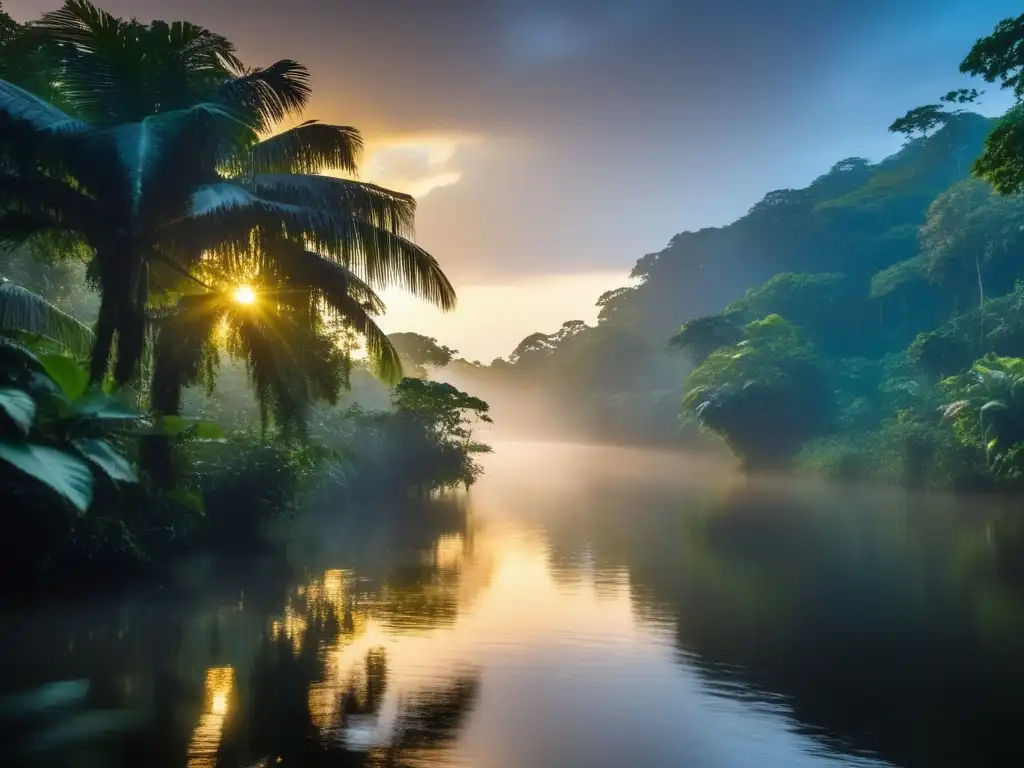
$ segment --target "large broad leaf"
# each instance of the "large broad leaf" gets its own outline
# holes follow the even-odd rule
[[[204,505],[203,498],[200,492],[192,490],[180,489],[174,489],[165,494],[167,498],[181,504],[197,514],[204,515]]]
[[[0,330],[38,335],[56,342],[78,356],[87,357],[91,352],[94,337],[91,330],[72,316],[63,312],[40,296],[3,278],[0,282]]]
[[[83,456],[94,463],[114,481],[136,483],[138,479],[134,469],[129,461],[115,450],[106,440],[95,438],[87,438],[73,441],[74,445]]]
[[[16,370],[27,373],[34,372],[42,374],[45,370],[35,354],[22,343],[0,332],[0,367],[12,372]]]
[[[0,391],[0,408],[24,434],[28,434],[36,417],[36,402],[29,393],[12,387],[3,387]]]
[[[51,488],[74,506],[82,514],[87,511],[92,501],[94,481],[89,465],[81,458],[48,446],[30,443],[0,440],[0,461],[5,461],[27,476]]]
[[[194,439],[201,441],[221,441],[225,439],[225,434],[221,426],[213,422],[205,421],[196,421],[190,428],[190,433]]]
[[[141,417],[140,413],[134,408],[115,397],[99,391],[89,392],[75,404],[74,411],[79,417],[107,421],[138,421]]]
[[[32,426],[36,411],[36,404],[34,399],[24,391],[12,388],[0,388],[0,407],[24,434],[28,434]]]
[[[157,417],[151,429],[146,433],[168,437],[189,437],[196,440],[210,442],[223,440],[225,436],[223,429],[214,422],[189,420],[179,415],[167,414]]]
[[[181,435],[187,428],[187,422],[183,417],[175,415],[162,415],[157,420],[154,431],[159,434],[171,437]]]
[[[38,357],[46,371],[64,394],[71,399],[77,399],[83,395],[88,385],[89,375],[85,368],[75,360],[64,355],[46,354],[40,354]]]

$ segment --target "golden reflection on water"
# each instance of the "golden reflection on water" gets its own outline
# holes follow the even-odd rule
[[[464,678],[494,650],[525,646],[546,633],[563,638],[586,632],[627,642],[636,633],[628,577],[622,568],[597,575],[574,565],[575,577],[566,580],[553,565],[543,533],[509,521],[475,522],[469,531],[438,535],[416,564],[389,569],[378,582],[365,586],[352,570],[330,569],[296,587],[272,629],[273,637],[287,640],[296,656],[308,650],[308,642],[317,642],[315,651],[321,665],[320,678],[307,685],[307,704],[311,721],[324,741],[362,751],[371,764],[388,758],[406,720],[409,701],[433,702],[439,690]]]
[[[194,731],[187,752],[187,768],[213,768],[216,764],[216,758],[223,734],[225,721],[229,711],[231,697],[234,686],[234,671],[231,666],[207,669],[204,685],[204,710]]]
[[[294,652],[297,656],[301,651],[304,636],[308,625],[305,617],[290,604],[285,607],[284,617],[274,621],[272,625],[272,632],[275,639],[283,636],[291,642]]]
[[[642,504],[629,508],[633,496],[618,498],[577,467],[574,475],[540,475],[529,487],[495,472],[473,492],[474,514],[446,530],[423,529],[350,569],[326,568],[293,587],[278,615],[258,627],[282,645],[260,661],[269,681],[262,690],[262,712],[271,720],[278,715],[278,690],[296,691],[303,723],[311,723],[323,749],[360,752],[361,765],[511,766],[515,765],[635,764],[636,748],[659,749],[663,764],[824,766],[781,709],[761,708],[707,693],[702,671],[680,660],[679,637],[689,632],[715,651],[769,628],[787,628],[792,606],[778,586],[800,559],[791,555],[754,568],[759,551],[748,550],[766,534],[761,521],[773,509],[719,508],[721,491],[712,486],[680,510],[672,483],[665,482],[667,504],[649,488]],[[231,704],[233,674],[228,667],[209,670],[205,710],[189,751],[189,768],[211,765]],[[780,541],[816,541],[817,520],[784,513],[772,521]],[[323,562],[358,562],[329,555]],[[759,763],[767,748],[773,760]]]
[[[811,768],[862,765],[817,736],[830,733],[835,714],[856,711],[863,725],[909,739],[887,699],[909,701],[946,723],[953,703],[935,703],[932,667],[952,653],[1016,683],[1024,619],[1024,524],[1017,515],[994,528],[968,510],[911,509],[870,495],[837,503],[812,487],[736,489],[724,496],[719,483],[683,495],[680,481],[659,455],[643,454],[634,482],[620,479],[630,467],[621,451],[610,451],[605,463],[522,448],[506,472],[497,465],[471,493],[472,514],[414,518],[413,514],[376,521],[356,538],[345,527],[317,529],[317,542],[292,565],[309,569],[283,596],[280,578],[241,605],[231,592],[213,592],[212,605],[184,615],[181,639],[146,664],[176,660],[182,698],[139,677],[138,693],[125,682],[125,697],[169,696],[167,710],[191,707],[202,683],[202,711],[179,734],[174,714],[155,723],[170,733],[190,768],[224,765],[394,765],[454,768],[584,765],[673,765]],[[867,679],[859,674],[859,642],[877,650],[878,676]],[[137,639],[147,652],[165,624]],[[771,673],[772,695],[755,687]],[[986,737],[975,735],[969,747],[984,750]]]
[[[462,533],[446,534],[439,537],[434,547],[433,564],[439,569],[457,569],[464,557],[465,541]]]

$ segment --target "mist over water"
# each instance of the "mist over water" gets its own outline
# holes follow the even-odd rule
[[[41,607],[7,618],[0,661],[5,758],[27,765],[77,765],[85,753],[102,765],[214,766],[293,765],[535,766],[944,766],[1014,764],[1019,749],[1014,732],[1024,706],[1024,577],[1019,568],[1024,528],[1002,509],[862,488],[739,478],[728,463],[705,455],[557,443],[501,442],[487,459],[488,473],[469,494],[343,514],[324,499],[293,534],[286,561],[188,563],[166,589]]]

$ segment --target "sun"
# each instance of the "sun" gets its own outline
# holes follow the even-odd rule
[[[256,293],[252,287],[247,285],[240,285],[234,291],[232,297],[235,302],[244,305],[253,305],[256,301]]]

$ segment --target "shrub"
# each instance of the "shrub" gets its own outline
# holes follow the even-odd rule
[[[686,383],[687,392],[683,401],[684,414],[698,422],[701,428],[722,438],[741,461],[746,470],[785,465],[805,441],[825,431],[831,406],[825,373],[800,329],[775,314],[744,326],[744,340],[733,346],[718,349],[690,374]]]

